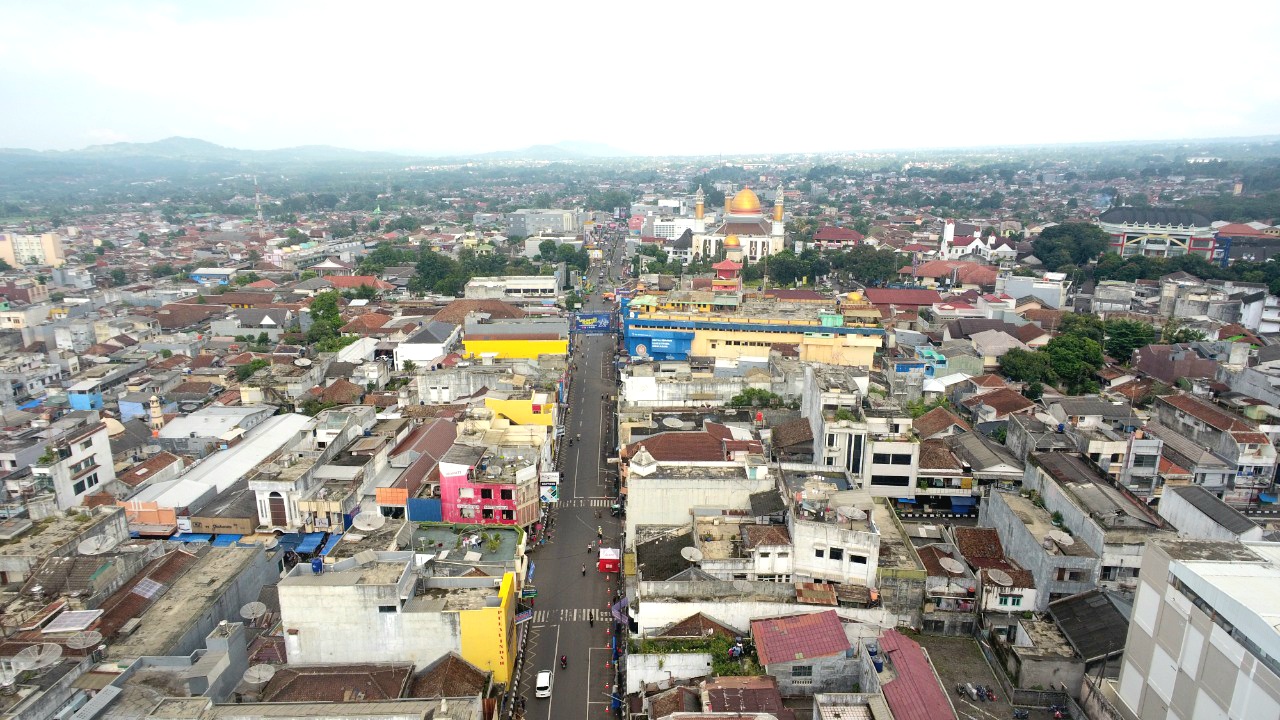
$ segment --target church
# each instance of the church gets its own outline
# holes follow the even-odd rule
[[[750,264],[783,250],[785,246],[785,231],[783,197],[783,188],[779,186],[771,218],[765,216],[760,200],[750,188],[744,188],[726,200],[723,219],[718,226],[708,231],[704,223],[704,210],[705,194],[700,186],[695,196],[695,226],[693,232],[693,253],[711,259],[723,248],[727,260]]]

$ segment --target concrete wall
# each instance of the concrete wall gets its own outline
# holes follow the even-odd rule
[[[792,524],[791,530],[793,541],[793,573],[797,582],[819,580],[828,580],[843,583],[853,583],[869,587],[874,585],[878,564],[880,538],[878,532],[847,530],[835,524],[796,520]],[[839,560],[830,560],[830,549],[839,548],[843,550],[843,557]],[[816,551],[823,550],[823,558],[816,557]]]
[[[1178,492],[1164,492],[1161,497],[1158,509],[1159,514],[1173,526],[1181,537],[1233,542],[1243,540],[1261,540],[1263,533],[1262,528],[1256,526],[1242,534],[1238,535],[1228,530],[1186,500]]]
[[[198,618],[193,619],[181,637],[167,652],[171,655],[188,655],[206,646],[206,637],[224,620],[235,622],[241,619],[240,610],[246,603],[257,600],[263,586],[273,584],[278,580],[278,567],[276,558],[268,555],[259,548],[255,557],[223,592],[208,605]],[[219,552],[216,547],[210,552]]]
[[[645,684],[677,681],[712,676],[712,659],[711,653],[677,653],[661,654],[627,653],[626,658],[626,692],[630,694],[638,692]]]
[[[700,478],[678,479],[655,477],[643,477],[632,472],[628,481],[629,490],[626,517],[627,548],[634,548],[635,528],[642,525],[683,526],[690,522],[692,507],[701,506],[735,509],[746,509],[750,507],[750,494],[773,489],[776,483],[770,473],[760,473],[761,477],[755,480],[742,476],[731,479],[713,478]]]
[[[869,609],[799,605],[795,603],[795,587],[789,583],[751,582],[749,591],[741,591],[731,582],[638,582],[635,596],[640,600],[632,606],[641,634],[650,634],[702,611],[730,626],[745,629],[753,619],[788,616],[834,609],[842,619],[870,624],[881,627],[894,627],[893,616],[882,609]]]
[[[815,693],[852,691],[859,678],[856,657],[847,657],[843,654],[815,658],[765,665],[766,674],[774,676],[777,680],[780,692],[784,696],[811,695]],[[793,676],[794,668],[798,666],[811,668],[811,675],[798,677]]]
[[[996,528],[1007,557],[1033,574],[1037,590],[1035,606],[1029,609],[1044,613],[1053,594],[1074,594],[1092,589],[1096,586],[1099,571],[1099,558],[1050,554],[1041,544],[1043,539],[1034,536],[1023,521],[1005,502],[1001,492],[992,492],[982,504],[978,523],[980,527]],[[1075,582],[1055,579],[1059,568],[1084,572],[1084,580]]]

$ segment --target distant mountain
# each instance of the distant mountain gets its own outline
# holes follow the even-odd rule
[[[554,144],[539,144],[516,150],[507,150],[485,153],[475,156],[482,159],[497,160],[567,161],[581,160],[598,158],[628,157],[632,154],[604,144],[568,141]]]

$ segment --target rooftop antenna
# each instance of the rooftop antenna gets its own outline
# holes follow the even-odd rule
[[[15,655],[12,662],[15,669],[20,671],[33,670],[39,671],[54,665],[60,660],[63,646],[51,643],[41,643],[26,647]]]
[[[265,664],[258,664],[248,667],[243,675],[243,679],[246,684],[254,686],[258,686],[263,685],[270,681],[276,672],[276,667]]]
[[[255,205],[256,217],[260,230],[260,234],[265,232],[264,226],[264,218],[261,203],[260,192],[258,182],[258,176],[254,174]]]
[[[361,531],[370,532],[380,529],[386,523],[386,517],[376,510],[370,511],[366,510],[361,512],[355,516],[352,521],[352,526]]]
[[[80,542],[77,547],[80,554],[90,556],[102,554],[114,548],[117,543],[117,539],[107,536],[95,536]]]
[[[99,631],[95,630],[83,630],[73,635],[65,641],[67,647],[74,649],[81,650],[97,646],[102,641],[103,637]]]
[[[267,613],[268,609],[267,605],[259,601],[252,601],[242,606],[240,613],[241,617],[247,620],[253,621],[263,616]]]

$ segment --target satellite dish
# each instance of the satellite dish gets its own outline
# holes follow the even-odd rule
[[[85,649],[97,646],[102,641],[103,637],[99,631],[93,630],[84,630],[77,633],[66,640],[66,646],[73,649]]]
[[[313,361],[307,358],[298,358],[292,363],[298,367],[307,367],[311,366]]]
[[[264,543],[264,550],[270,550],[275,549],[279,545],[279,541],[277,537],[272,537],[267,539]]]
[[[61,657],[63,651],[61,645],[50,643],[41,643],[36,645],[28,646],[15,655],[12,662],[15,667],[24,670],[40,670],[51,666],[57,663]]]
[[[113,549],[117,544],[117,540],[111,537],[105,536],[96,536],[85,540],[79,543],[77,547],[81,555],[91,556],[101,554]]]
[[[964,573],[964,568],[963,564],[951,557],[944,557],[939,559],[939,563],[943,569],[952,574],[961,575]]]
[[[863,520],[867,518],[867,512],[861,509],[853,506],[840,506],[836,508],[837,513],[852,520]]]
[[[667,417],[662,419],[661,423],[665,428],[676,430],[680,429],[684,426],[684,422],[678,418],[672,417]]]
[[[250,666],[244,673],[243,678],[244,682],[251,685],[262,685],[270,681],[276,672],[275,666],[264,664]]]
[[[740,592],[746,592],[751,589],[751,585],[749,581],[741,579],[733,580],[732,582],[733,587]]]
[[[987,574],[990,580],[996,584],[1003,587],[1010,587],[1013,583],[1012,578],[1005,571],[997,569],[990,569]]]
[[[690,562],[700,562],[703,558],[703,552],[694,547],[687,547],[680,551],[681,557]]]
[[[1063,547],[1068,547],[1074,544],[1074,539],[1066,533],[1060,530],[1054,530],[1049,532],[1049,537]]]
[[[241,617],[247,620],[254,620],[261,617],[267,613],[268,609],[265,603],[257,601],[253,601],[243,605],[240,611]]]
[[[386,518],[380,512],[376,511],[364,511],[356,515],[352,522],[352,526],[362,531],[368,532],[377,530],[385,524]]]

